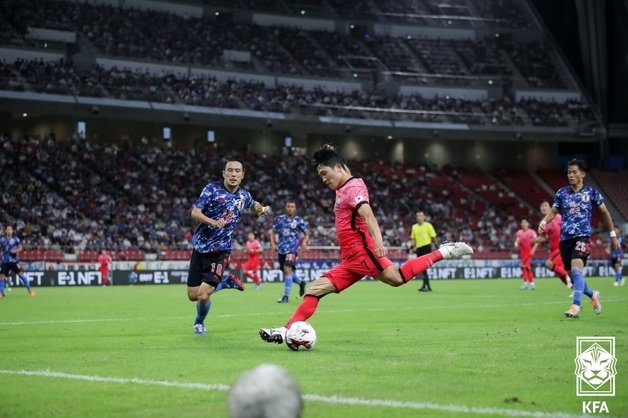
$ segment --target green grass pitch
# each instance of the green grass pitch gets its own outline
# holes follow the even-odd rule
[[[304,418],[447,417],[519,416],[526,417],[563,417],[582,416],[582,401],[606,401],[611,416],[628,417],[628,287],[613,287],[611,278],[590,278],[588,283],[600,290],[604,313],[597,317],[586,299],[580,320],[567,319],[562,315],[570,303],[567,289],[556,279],[538,279],[538,291],[520,291],[519,280],[433,281],[433,293],[417,293],[418,281],[397,289],[377,282],[361,282],[340,295],[329,295],[322,300],[317,313],[310,321],[318,333],[317,347],[307,352],[292,352],[285,346],[261,342],[256,329],[282,325],[298,304],[294,296],[288,305],[276,304],[283,285],[266,283],[258,292],[250,285],[244,293],[226,289],[215,296],[207,322],[208,336],[193,336],[194,303],[187,301],[183,285],[70,288],[38,288],[36,298],[29,298],[23,288],[14,288],[0,304],[0,417],[227,417],[226,390],[242,372],[264,362],[285,366],[300,383],[306,402]],[[617,373],[615,397],[576,397],[575,357],[577,336],[615,336]]]

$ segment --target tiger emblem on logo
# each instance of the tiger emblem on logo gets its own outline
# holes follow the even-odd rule
[[[592,344],[588,349],[584,351],[575,359],[576,367],[576,376],[585,382],[595,390],[599,389],[603,385],[610,380],[616,375],[616,359],[611,354],[598,344]]]

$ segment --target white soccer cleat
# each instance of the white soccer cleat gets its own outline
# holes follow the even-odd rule
[[[602,306],[600,300],[600,296],[599,292],[595,289],[591,298],[591,303],[594,311],[597,315],[601,314],[602,310]]]
[[[579,318],[581,308],[578,305],[572,304],[566,312],[564,313],[566,317],[571,318]]]
[[[194,328],[194,331],[195,335],[203,336],[206,335],[206,329],[204,325],[202,324],[195,324],[193,328]]]
[[[445,242],[439,246],[438,252],[440,251],[444,259],[449,259],[458,258],[467,255],[471,255],[475,252],[469,245],[463,242]]]
[[[283,326],[279,328],[260,328],[259,333],[261,339],[267,342],[272,343],[282,344],[284,341],[287,328]]]

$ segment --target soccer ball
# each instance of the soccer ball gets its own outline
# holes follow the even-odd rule
[[[285,334],[285,342],[290,349],[296,351],[303,351],[312,349],[316,342],[317,337],[314,328],[308,323],[301,320],[290,325]]]

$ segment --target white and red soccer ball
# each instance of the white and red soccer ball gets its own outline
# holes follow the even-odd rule
[[[301,320],[290,325],[285,334],[285,342],[290,349],[296,351],[303,351],[313,349],[317,338],[315,329],[308,323]]]

